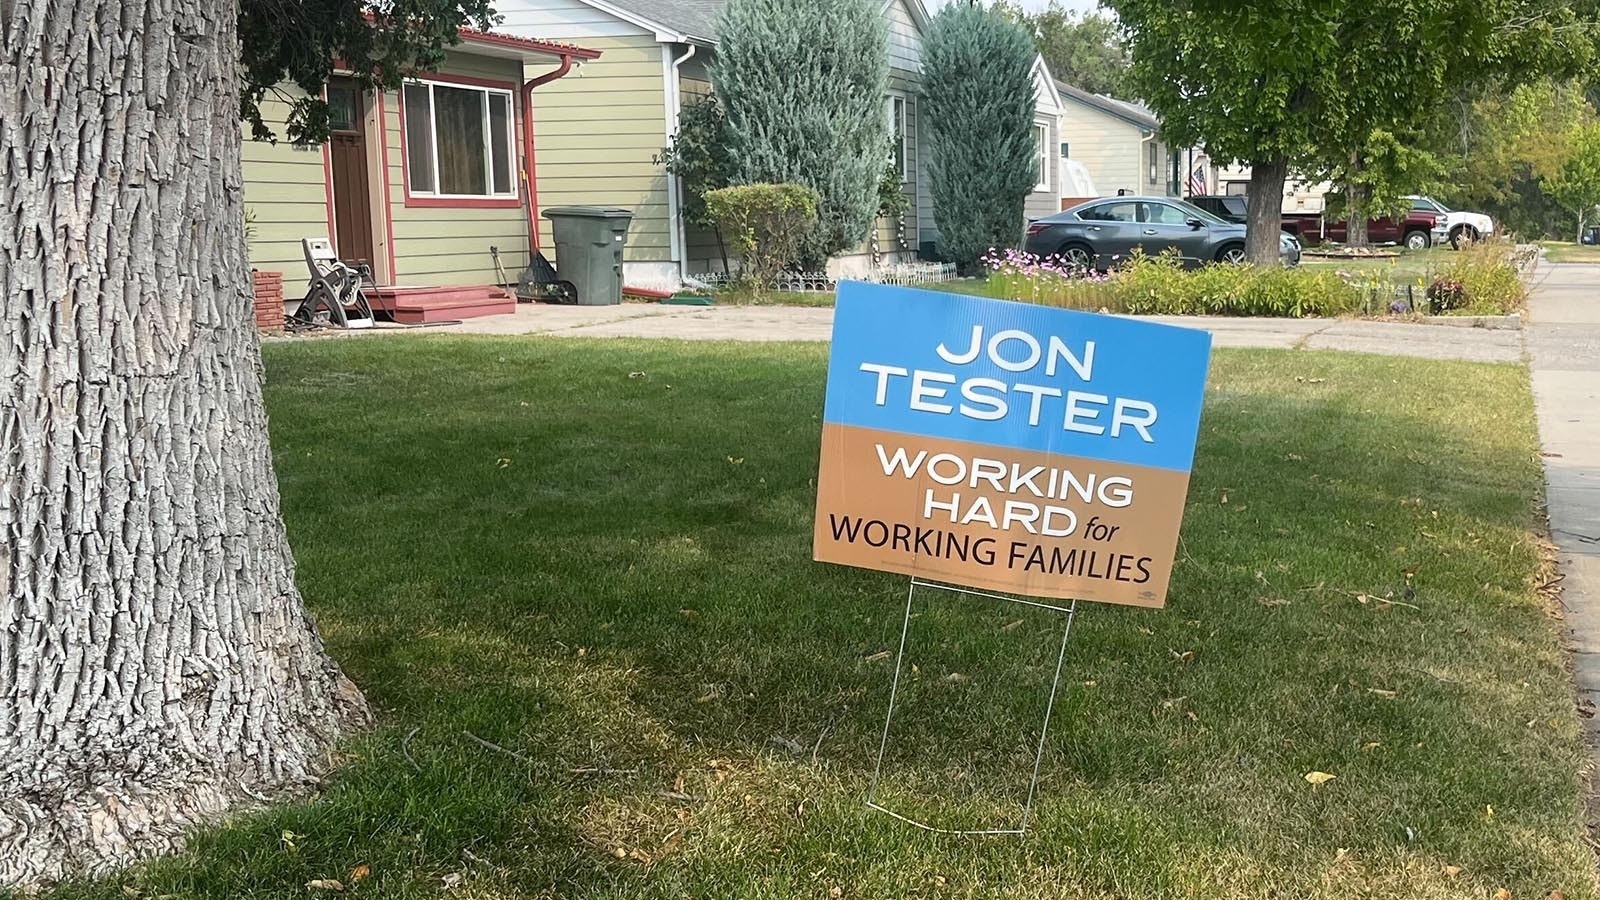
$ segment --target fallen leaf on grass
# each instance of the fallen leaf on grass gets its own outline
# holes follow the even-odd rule
[[[625,847],[615,847],[611,853],[614,858],[619,860],[627,858],[628,852]]]
[[[642,371],[637,371],[628,373],[628,379],[641,379],[647,377],[647,373]]]
[[[1191,650],[1187,651],[1179,652],[1169,648],[1169,652],[1178,663],[1187,663],[1192,661],[1195,657],[1195,652]]]
[[[694,620],[698,619],[700,615],[698,611],[690,608],[680,608],[678,611],[681,617],[687,620]]]
[[[1019,627],[1024,623],[1024,619],[1017,619],[1002,626],[1000,630],[1004,632],[1009,632],[1013,631]]]
[[[1374,688],[1367,688],[1367,692],[1386,699],[1393,699],[1397,697],[1397,692],[1393,690]]]
[[[728,456],[727,460],[730,464],[737,465],[741,465],[745,461],[743,457]]]
[[[285,849],[293,853],[297,848],[297,840],[305,836],[289,830],[284,830],[280,836],[280,840]]]
[[[364,863],[353,868],[349,874],[349,880],[353,883],[358,883],[366,878],[370,875],[370,867]]]
[[[886,650],[882,650],[865,657],[865,661],[870,662],[877,662],[887,660],[891,655],[890,651]]]
[[[1362,749],[1364,751],[1371,751],[1382,745],[1377,741],[1371,741],[1363,744]]]
[[[504,469],[510,466],[513,461],[509,458],[498,458],[496,461],[496,468],[500,469]]]
[[[312,890],[320,890],[338,892],[342,892],[345,888],[341,881],[334,879],[312,879],[305,884],[306,888]]]
[[[1303,776],[1305,780],[1313,785],[1321,785],[1335,779],[1336,776],[1325,772],[1317,771],[1312,771]]]
[[[1512,895],[1508,889],[1502,887],[1502,888],[1497,889],[1493,895],[1494,900],[1511,900]]]
[[[460,886],[464,880],[464,876],[459,873],[453,872],[442,876],[441,881],[442,886],[447,890],[453,889]]]
[[[945,677],[944,681],[951,684],[965,684],[971,682],[971,677],[958,672],[952,672]]]
[[[1441,867],[1441,872],[1448,877],[1454,878],[1459,875],[1462,870],[1461,867],[1453,865],[1445,865]]]

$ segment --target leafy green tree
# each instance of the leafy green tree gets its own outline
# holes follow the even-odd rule
[[[709,76],[726,114],[726,137],[735,183],[797,183],[817,192],[817,227],[801,245],[800,262],[810,268],[821,268],[832,254],[854,247],[866,238],[876,213],[888,128],[883,106],[887,85],[887,26],[878,0],[729,0],[717,27],[722,39]]]
[[[995,5],[995,9],[1025,27],[1033,37],[1053,76],[1076,87],[1096,93],[1125,98],[1131,95],[1128,76],[1129,56],[1115,19],[1099,13],[1082,14],[1065,8],[1056,0],[1043,9],[1029,13],[1013,0],[1002,0]]]
[[[364,85],[394,85],[413,67],[433,65],[465,24],[490,24],[487,0],[144,0],[0,1],[0,161],[0,388],[0,582],[0,618],[8,624],[0,678],[0,895],[107,871],[181,846],[191,833],[269,798],[301,792],[325,771],[339,741],[371,721],[363,696],[331,660],[295,585],[262,402],[259,341],[251,311],[241,190],[242,115],[264,131],[257,101],[284,78],[302,90],[288,135],[315,139],[328,122],[319,94],[338,56]]]
[[[1344,193],[1329,210],[1329,215],[1347,219],[1347,243],[1354,247],[1366,247],[1369,218],[1381,216],[1402,216],[1408,207],[1407,194],[1435,192],[1445,171],[1444,164],[1435,153],[1418,144],[1415,138],[1404,140],[1388,130],[1379,128],[1372,131],[1357,151],[1351,152],[1346,163],[1326,173],[1329,180],[1344,187]]]
[[[1177,145],[1204,143],[1215,157],[1251,164],[1247,251],[1257,264],[1276,264],[1280,205],[1285,177],[1291,165],[1306,171],[1325,171],[1345,164],[1379,128],[1401,135],[1416,130],[1461,88],[1494,85],[1508,88],[1549,73],[1578,71],[1594,53],[1595,0],[1497,0],[1481,4],[1449,0],[1283,0],[1268,7],[1229,0],[1108,0],[1128,34],[1134,83],[1140,95],[1163,117],[1165,134]]]
[[[1025,30],[999,13],[976,5],[949,4],[934,17],[923,44],[923,131],[929,147],[928,171],[934,218],[943,242],[943,252],[969,271],[988,248],[1017,246],[1022,236],[1025,200],[1038,181],[1035,140],[1033,66],[1037,54]]]
[[[1541,180],[1542,186],[1561,206],[1576,217],[1578,240],[1600,202],[1600,124],[1591,123],[1576,127],[1565,135],[1566,157],[1555,171]]]
[[[725,116],[715,95],[707,95],[685,104],[680,112],[678,130],[672,137],[671,144],[653,159],[678,178],[681,214],[689,224],[714,230],[722,253],[724,273],[730,270],[723,234],[707,207],[706,193],[731,185],[734,172],[726,131]]]

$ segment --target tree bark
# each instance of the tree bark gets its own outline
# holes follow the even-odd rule
[[[1246,214],[1247,223],[1246,254],[1249,262],[1259,266],[1275,266],[1281,264],[1280,247],[1282,224],[1283,192],[1288,170],[1287,158],[1281,156],[1264,162],[1252,162]]]
[[[1370,243],[1368,227],[1370,216],[1366,185],[1359,182],[1359,176],[1362,169],[1362,160],[1359,153],[1352,153],[1350,157],[1351,176],[1346,185],[1346,243],[1349,248],[1367,248]]]
[[[369,719],[363,697],[330,660],[295,588],[268,440],[243,238],[235,0],[0,0],[0,889],[39,887],[74,873],[98,873],[181,846],[187,831],[234,809],[315,783],[336,740]]]

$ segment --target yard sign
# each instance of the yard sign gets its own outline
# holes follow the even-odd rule
[[[1160,607],[1165,601],[1195,448],[1210,350],[1206,332],[1129,319],[945,293],[849,282],[839,286],[827,385],[814,538],[816,560],[907,574],[917,578],[1022,595]]]

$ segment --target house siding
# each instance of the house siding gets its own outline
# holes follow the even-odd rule
[[[525,185],[518,184],[518,206],[496,208],[407,207],[400,98],[398,91],[387,91],[383,98],[384,128],[387,145],[387,177],[395,259],[394,284],[408,286],[482,285],[500,282],[489,248],[498,246],[502,265],[513,280],[529,259]],[[517,93],[514,125],[520,149],[521,121],[520,96],[521,64],[515,61],[450,53],[438,73],[446,76],[457,75],[498,81]]]
[[[1143,134],[1137,126],[1084,105],[1071,98],[1064,98],[1062,116],[1062,141],[1069,143],[1069,157],[1083,164],[1093,181],[1096,189],[1103,196],[1115,195],[1120,189],[1134,194],[1144,191],[1146,182],[1141,141]]]
[[[630,262],[672,262],[666,170],[653,160],[667,143],[665,82],[662,45],[643,31],[627,35],[581,35],[582,44],[604,54],[565,77],[539,87],[534,93],[533,111],[540,209],[566,205],[597,205],[621,207],[634,211],[624,258]],[[549,221],[540,216],[540,246],[548,254],[553,251]],[[510,16],[502,30],[517,33]]]
[[[284,139],[284,125],[290,106],[288,101],[269,97],[260,104],[264,119],[278,137],[278,143],[251,140],[247,125],[242,150],[243,197],[249,222],[248,253],[252,267],[265,271],[279,271],[289,275],[288,283],[294,286],[305,272],[302,238],[329,236],[323,154],[321,145],[297,146]],[[291,98],[300,95],[295,87],[285,85],[282,91]]]

